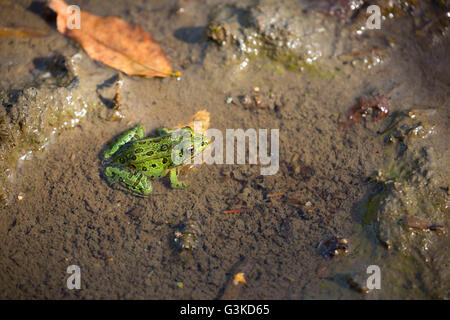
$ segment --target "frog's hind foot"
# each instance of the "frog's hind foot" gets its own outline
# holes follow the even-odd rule
[[[176,169],[172,169],[171,171],[170,169],[170,177],[171,187],[175,189],[179,189],[187,187],[187,184],[178,180],[177,173]]]
[[[118,183],[132,192],[137,195],[144,196],[149,195],[152,191],[152,186],[150,180],[143,173],[130,168],[119,168],[110,166],[105,168],[105,174],[109,183],[112,184]]]
[[[103,158],[106,159],[110,158],[121,146],[133,140],[135,140],[143,138],[145,134],[143,125],[136,125],[136,126],[124,132],[118,136],[114,138],[112,142],[110,142],[108,147],[104,150],[103,154]]]

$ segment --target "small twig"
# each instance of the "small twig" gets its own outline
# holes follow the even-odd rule
[[[226,214],[235,213],[242,213],[246,212],[246,209],[240,208],[242,209],[236,209],[226,210],[222,212]]]
[[[120,73],[119,72],[115,85],[115,90],[116,88],[115,95],[113,101],[113,109],[118,110],[120,107],[120,90],[123,84],[123,81]]]
[[[372,48],[374,49],[370,49],[352,52],[342,54],[338,57],[343,58],[355,58],[357,57],[369,55],[381,53],[387,50],[387,48]]]
[[[276,198],[283,197],[284,195],[284,193],[275,193],[271,194],[267,194],[266,197],[267,198]]]
[[[294,205],[302,205],[302,202],[300,200],[293,198],[286,198],[286,202],[289,204]]]

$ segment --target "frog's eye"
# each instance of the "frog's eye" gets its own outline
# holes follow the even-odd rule
[[[186,126],[187,127],[182,128],[182,132],[183,131],[190,133],[192,136],[193,132],[193,131],[190,127]]]

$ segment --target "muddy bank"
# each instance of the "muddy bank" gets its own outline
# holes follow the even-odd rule
[[[21,16],[29,16],[29,26],[48,30],[47,37],[35,39],[0,38],[0,59],[8,61],[9,68],[2,64],[2,84],[5,92],[16,89],[24,96],[31,81],[38,81],[48,70],[36,68],[35,59],[49,59],[59,53],[69,58],[81,54],[87,63],[79,76],[81,92],[77,95],[92,108],[72,129],[59,131],[41,154],[22,162],[13,181],[10,206],[0,209],[0,284],[2,298],[61,298],[214,299],[223,295],[236,272],[245,272],[246,282],[234,294],[243,299],[288,299],[321,298],[383,299],[448,298],[448,259],[444,254],[448,241],[448,132],[448,40],[445,33],[427,28],[437,39],[431,47],[413,30],[418,23],[437,10],[434,6],[410,11],[403,8],[378,31],[358,33],[364,11],[336,16],[324,0],[324,7],[316,8],[307,1],[208,2],[200,4],[193,1],[115,1],[106,7],[101,1],[79,1],[80,8],[102,15],[117,15],[148,30],[163,47],[175,70],[183,72],[180,79],[145,79],[123,75],[122,99],[124,120],[106,122],[102,116],[115,92],[112,85],[116,71],[89,60],[75,43],[59,34],[40,12],[42,7],[25,0],[4,3],[10,25],[21,25]],[[280,128],[280,169],[274,176],[262,176],[256,165],[203,165],[180,178],[190,184],[185,190],[172,190],[167,179],[154,181],[152,195],[143,199],[106,184],[100,153],[109,139],[138,122],[144,125],[149,134],[159,127],[170,127],[186,121],[201,108],[211,112],[211,127],[224,131],[228,128]],[[390,116],[374,122],[369,116],[343,130],[339,126],[359,97],[380,92],[389,98]],[[383,277],[381,289],[363,293],[367,265],[379,265]],[[333,236],[347,240],[347,253],[325,256],[319,245]],[[83,290],[71,291],[65,287],[67,266],[74,264],[81,267]],[[56,91],[71,94],[71,87],[64,81],[55,87],[35,86],[43,99]],[[173,245],[178,233],[195,240],[189,251]],[[31,116],[40,109],[19,108],[23,105],[36,106],[34,99],[11,105]],[[409,216],[428,221],[418,229],[402,222]],[[230,29],[222,34],[235,40],[225,45],[216,27],[227,24]],[[263,21],[275,17],[274,27]],[[415,110],[418,118],[412,119],[409,112]],[[431,230],[431,226],[443,226],[442,230]],[[246,265],[241,271],[238,264],[244,260]],[[307,60],[320,54],[311,64]]]
[[[79,53],[72,56],[55,55],[48,58],[37,59],[42,73],[30,84],[26,84],[24,89],[15,88],[0,92],[0,99],[2,105],[0,119],[2,136],[1,151],[2,162],[0,170],[4,173],[0,182],[0,193],[3,206],[7,206],[11,198],[10,191],[11,185],[16,177],[16,166],[36,155],[40,155],[55,135],[66,129],[74,128],[89,112],[99,108],[101,102],[98,97],[92,95],[92,87],[87,88],[84,81],[88,76],[92,63],[86,55]]]

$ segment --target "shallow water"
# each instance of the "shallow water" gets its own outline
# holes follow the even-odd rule
[[[82,9],[101,15],[117,15],[148,30],[164,49],[174,69],[182,72],[181,78],[147,79],[123,75],[124,84],[121,90],[124,119],[116,122],[101,120],[106,106],[98,104],[73,128],[58,131],[44,151],[19,163],[12,180],[11,203],[0,211],[0,298],[61,298],[210,299],[220,298],[239,261],[247,260],[246,285],[237,293],[240,299],[297,299],[314,298],[387,299],[448,298],[448,233],[429,235],[429,254],[424,255],[413,247],[408,254],[385,248],[376,236],[367,207],[376,185],[368,179],[373,170],[381,168],[389,154],[380,132],[386,128],[388,119],[373,122],[367,119],[342,130],[338,125],[360,96],[381,92],[390,98],[391,112],[425,107],[439,110],[440,122],[432,139],[422,141],[440,154],[438,187],[448,189],[448,146],[449,89],[448,66],[448,36],[432,46],[409,30],[410,17],[392,19],[376,34],[357,40],[353,27],[346,29],[333,17],[319,15],[325,29],[333,30],[333,36],[310,38],[323,56],[313,67],[302,65],[302,72],[264,55],[242,55],[232,47],[222,48],[206,38],[205,30],[220,1],[113,1],[76,1]],[[136,123],[142,123],[149,134],[159,127],[172,127],[187,121],[201,108],[211,112],[211,127],[221,130],[242,128],[280,129],[280,168],[276,175],[261,176],[259,165],[202,165],[180,178],[190,184],[185,190],[172,190],[167,178],[154,181],[152,194],[144,199],[108,185],[102,175],[103,165],[99,156],[107,141]],[[48,31],[47,37],[30,39],[0,38],[1,84],[5,89],[21,89],[40,75],[35,59],[48,57],[57,52],[67,56],[81,55],[84,71],[80,77],[89,99],[98,100],[98,86],[108,82],[118,72],[88,58],[75,42],[57,33],[53,25],[45,21],[32,1],[3,1],[0,13],[5,24],[32,27]],[[193,220],[198,228],[199,245],[192,251],[180,252],[171,244],[178,225]],[[382,277],[381,288],[363,294],[351,288],[347,278],[364,283],[368,265],[379,265]],[[377,44],[390,37],[381,60],[337,59],[340,54],[366,50],[373,41]],[[328,259],[322,255],[319,245],[333,235],[348,239],[349,253]],[[248,108],[239,101],[241,96],[254,94],[254,87],[274,94],[277,107],[269,101],[267,108]],[[68,265],[81,266],[82,290],[67,290]],[[304,2],[286,1],[279,5],[299,9],[299,16]],[[446,205],[438,222],[448,228],[448,209]],[[223,213],[237,208],[245,208],[245,212]],[[240,2],[240,7],[253,6],[254,2]],[[113,90],[100,93],[112,99]]]

